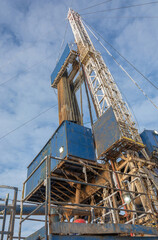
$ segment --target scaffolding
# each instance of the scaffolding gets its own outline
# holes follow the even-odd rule
[[[3,240],[5,235],[6,237],[5,239],[9,240],[13,240],[12,239],[17,237],[13,236],[14,234],[14,226],[15,222],[16,206],[17,200],[18,188],[4,185],[0,185],[0,189],[14,190],[13,191],[14,193],[12,201],[11,199],[12,204],[9,204],[10,199],[9,198],[9,194],[7,194],[5,199],[0,199],[0,201],[4,202],[3,210],[0,213],[0,218],[2,221],[2,228],[0,232],[1,240]],[[10,216],[9,221],[8,230],[6,230],[6,224],[7,216],[7,212],[10,212]]]
[[[38,209],[45,207],[45,233],[47,240],[50,233],[51,234],[65,235],[70,234],[97,234],[114,234],[129,236],[132,234],[136,236],[143,234],[158,235],[157,226],[157,195],[153,195],[153,191],[149,194],[145,186],[144,181],[148,181],[153,182],[149,173],[134,170],[131,172],[122,171],[123,166],[127,160],[131,163],[138,161],[144,168],[147,167],[152,171],[156,164],[142,159],[126,158],[122,156],[124,158],[116,169],[116,164],[112,163],[100,163],[77,158],[58,159],[48,154],[41,162],[23,184],[20,219],[19,236],[20,240],[22,225],[26,219],[27,221]],[[29,195],[25,196],[25,190],[27,182],[31,177],[44,162],[45,178]],[[31,204],[35,203],[36,207],[31,213],[24,218],[23,215],[23,205],[30,201]],[[87,221],[86,228],[82,225],[77,227],[73,222],[77,217],[83,218]],[[54,160],[59,162],[55,169],[51,172],[51,164]],[[120,177],[123,179],[121,185],[118,184]],[[135,186],[139,186],[139,189],[135,189]],[[132,179],[128,183],[128,178]],[[154,186],[152,182],[151,188]]]

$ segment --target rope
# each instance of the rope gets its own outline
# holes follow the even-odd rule
[[[86,10],[90,8],[92,8],[103,4],[113,1],[111,0],[106,0],[106,1],[96,4],[86,8],[80,9],[78,10],[81,11]]]
[[[137,87],[143,94],[151,103],[158,111],[158,106],[152,101],[144,91],[129,74],[122,66],[120,63],[119,65],[119,63],[107,49],[103,44],[97,37],[93,32],[87,25],[84,21],[84,23],[85,25],[95,38],[105,50],[108,54],[111,58],[112,57],[115,62],[125,73]]]
[[[37,118],[45,113],[51,109],[57,106],[58,104],[55,105],[45,110],[37,115],[31,119],[23,123],[14,129],[9,132],[5,134],[1,137],[0,136],[0,140],[4,138],[10,134],[21,128],[27,124],[31,122]]]
[[[106,40],[105,40],[101,34],[99,33],[91,26],[84,20],[84,21],[97,35],[101,37],[103,41],[109,45],[117,54],[121,57],[131,66],[132,66],[132,68],[136,71],[146,80],[154,87],[158,90],[158,87],[153,83],[141,72],[126,58],[115,48]]]
[[[130,8],[142,6],[154,4],[158,4],[158,1],[154,2],[150,2],[142,4],[139,4],[126,6],[115,8],[107,9],[98,11],[92,12],[81,14],[82,15],[87,15],[97,13],[106,12],[113,11],[117,10]]]

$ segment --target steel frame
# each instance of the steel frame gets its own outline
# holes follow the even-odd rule
[[[4,185],[0,185],[0,188],[13,190],[14,192],[14,196],[12,201],[12,205],[9,205],[8,207],[9,198],[9,194],[7,194],[5,201],[3,213],[1,214],[3,214],[2,221],[2,230],[0,231],[1,239],[2,240],[3,240],[5,234],[7,236],[7,240],[11,240],[15,237],[13,237],[14,231],[15,218],[16,206],[17,200],[18,188]],[[11,211],[10,216],[8,231],[5,231],[5,227],[6,221],[7,211],[9,210]]]
[[[139,146],[133,146],[137,142],[141,144],[143,143],[139,135],[138,130],[127,105],[124,101],[118,88],[111,74],[99,52],[96,51],[82,22],[81,16],[70,8],[68,14],[68,19],[70,23],[78,49],[80,60],[83,66],[83,73],[85,73],[87,82],[96,112],[97,117],[101,117],[108,107],[112,107],[118,124],[123,136],[126,139],[135,140],[128,145],[127,141],[123,142],[124,141],[116,142],[100,156],[102,160],[109,161],[112,172],[115,187],[111,188],[114,192],[117,185],[119,197],[125,212],[126,222],[130,222],[128,211],[132,207],[135,211],[137,207],[132,204],[136,201],[142,205],[146,213],[152,213],[153,215],[154,223],[157,224],[157,203],[158,197],[156,192],[158,188],[158,182],[153,179],[155,178],[154,172],[150,172],[151,162],[144,148],[140,149]],[[132,199],[131,206],[125,205],[122,189],[128,189]],[[140,150],[145,159],[138,158],[138,152]],[[117,205],[116,197],[117,193],[113,195],[113,202]],[[134,223],[136,218],[139,218],[136,213],[132,217]],[[123,153],[121,157],[124,162],[118,162],[117,159]],[[110,205],[112,201],[106,198]],[[143,162],[147,160],[147,161],[144,167]],[[147,217],[145,221],[148,222],[149,218]],[[148,173],[145,178],[144,173]],[[121,177],[120,171],[123,173]],[[129,175],[133,173],[133,177]],[[134,175],[138,175],[136,179]],[[146,194],[139,194],[142,192]],[[112,218],[116,221],[115,217]],[[120,172],[117,172],[119,168]],[[156,188],[156,191],[153,189]],[[113,211],[111,211],[112,215]]]
[[[43,199],[43,203],[37,205],[37,208],[28,215],[27,217],[23,218],[23,204],[31,199],[31,195],[35,194],[36,188],[29,197],[24,197],[25,185],[30,177],[30,175],[23,184],[23,188],[21,204],[20,222],[19,233],[19,240],[20,240],[21,236],[21,231],[22,223],[26,220],[31,220],[30,216],[41,207],[45,206],[45,231],[46,237],[48,240],[50,226],[48,226],[48,221],[50,224],[51,211],[52,207],[56,209],[57,214],[61,214],[68,221],[78,213],[84,216],[89,215],[91,223],[102,223],[103,219],[108,216],[110,217],[111,221],[115,224],[119,223],[117,215],[120,211],[125,213],[128,217],[124,223],[127,224],[141,224],[145,221],[144,223],[150,219],[155,219],[155,212],[150,210],[151,209],[138,210],[135,205],[134,201],[141,198],[143,196],[149,200],[149,196],[147,192],[143,191],[142,192],[138,191],[131,190],[128,185],[129,189],[123,188],[117,188],[112,186],[108,186],[101,184],[92,183],[83,178],[80,180],[74,180],[74,174],[71,178],[60,176],[53,175],[53,172],[50,171],[51,167],[51,161],[56,160],[60,160],[61,162],[73,165],[79,165],[86,168],[86,171],[90,170],[97,176],[103,178],[100,171],[104,172],[104,170],[109,174],[113,173],[122,175],[123,173],[119,171],[114,171],[107,169],[105,165],[97,163],[92,164],[92,162],[88,164],[88,162],[81,159],[63,159],[55,158],[51,156],[46,156],[41,162],[35,169],[32,174],[36,171],[43,162],[46,161],[46,177],[43,184],[45,185],[45,194]],[[95,204],[93,203],[89,204],[80,202],[81,189],[83,190],[85,185],[91,187],[98,189],[103,189],[113,191],[110,195],[106,197],[103,193],[102,199]],[[77,193],[78,188],[76,188],[76,194],[73,192],[75,198],[78,193],[77,202],[67,202],[63,196],[60,200],[55,200],[52,194],[54,194],[53,189],[58,189],[59,186],[63,186],[62,182],[71,183],[76,186],[81,186],[80,191]],[[132,205],[130,209],[127,203],[119,204],[118,206],[114,206],[114,198],[118,198],[120,192],[131,194]],[[130,184],[134,184],[135,181],[140,180],[140,174],[135,174],[125,173],[129,177],[134,177]],[[141,178],[145,179],[148,178],[147,173],[143,173]],[[53,187],[52,183],[57,183],[57,187]],[[60,162],[59,164],[59,168],[63,166]],[[59,210],[62,205],[62,212]],[[59,195],[62,190],[62,188],[60,188]],[[154,163],[151,163],[152,168]],[[76,210],[73,213],[72,209]],[[82,209],[82,212],[79,210]],[[108,202],[108,204],[104,204]]]
[[[87,78],[87,83],[89,87],[92,98],[96,112],[97,117],[100,117],[111,105],[123,136],[133,139],[137,142],[142,143],[142,141],[140,137],[135,123],[130,112],[129,108],[127,104],[123,99],[119,90],[111,74],[99,52],[96,51],[82,22],[80,15],[70,8],[68,14],[68,19],[70,23],[78,49],[81,62],[83,64],[85,73]],[[147,154],[143,151],[146,158],[148,158]]]
[[[20,219],[19,224],[19,231],[18,238],[19,240],[21,239],[22,223],[26,220],[32,220],[28,218],[31,216],[38,210],[44,206],[45,206],[45,235],[47,240],[48,240],[48,215],[50,215],[50,157],[46,156],[41,162],[27,179],[23,184],[22,196],[21,203]],[[46,197],[44,202],[40,204],[38,203],[37,207],[29,214],[24,218],[23,217],[23,205],[25,202],[26,201],[24,197],[25,191],[25,185],[28,180],[33,174],[41,165],[45,160],[46,164],[46,176],[45,181],[46,193]],[[37,221],[37,219],[33,219],[33,221]],[[32,201],[31,203],[33,203]]]

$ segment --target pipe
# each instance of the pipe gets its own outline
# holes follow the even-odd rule
[[[70,206],[63,206],[65,207],[59,206],[51,206],[51,208],[56,208],[59,213],[62,214],[66,213],[66,212],[70,213],[71,211],[71,215],[79,215],[88,216],[90,215],[90,211],[86,209],[81,208],[77,208]],[[32,212],[37,208],[37,204],[36,206],[32,205],[23,205],[23,215],[28,215]],[[45,215],[45,207],[42,207],[35,212],[31,215]],[[16,211],[15,215],[20,215],[20,205],[17,205],[16,207]],[[8,205],[7,210],[7,215],[11,214],[11,205]],[[3,211],[5,209],[5,205],[4,204],[0,204],[0,211]]]
[[[37,208],[37,206],[29,205],[23,205],[23,215],[27,215],[29,214]],[[44,215],[45,213],[45,209],[43,206],[42,208],[36,211],[33,215]],[[16,210],[15,214],[18,215],[20,215],[20,205],[16,205]],[[12,213],[11,212],[12,205],[8,205],[7,209],[7,213],[8,215]],[[5,205],[4,204],[0,204],[0,211],[3,211],[5,209]]]

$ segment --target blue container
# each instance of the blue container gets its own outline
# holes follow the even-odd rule
[[[31,176],[30,175],[40,163],[44,158],[45,156],[50,155],[54,157],[62,158],[63,159],[68,156],[77,157],[84,159],[90,160],[94,160],[96,159],[93,138],[91,129],[85,127],[74,123],[69,121],[64,121],[55,132],[40,152],[31,163],[28,167],[28,172],[27,177]],[[36,171],[27,182],[26,187],[26,196],[45,179],[45,163],[46,165],[45,161]],[[61,161],[52,159],[51,164],[51,170],[55,169],[58,164]]]
[[[158,159],[158,131],[152,130],[144,130],[140,135],[144,144],[146,145],[146,150],[150,157],[157,157]]]
[[[97,121],[93,126],[94,135],[95,141],[98,157],[99,157],[109,148],[116,142],[121,139],[122,135],[117,122],[112,108],[110,107]]]
[[[109,107],[105,113],[101,116],[93,126],[94,137],[95,141],[98,158],[103,157],[105,157],[111,159],[116,159],[120,154],[122,152],[129,149],[130,150],[138,151],[144,147],[144,144],[134,141],[130,136],[130,134],[128,137],[124,135],[124,133],[121,129],[118,122],[117,121],[114,113],[112,107]]]

